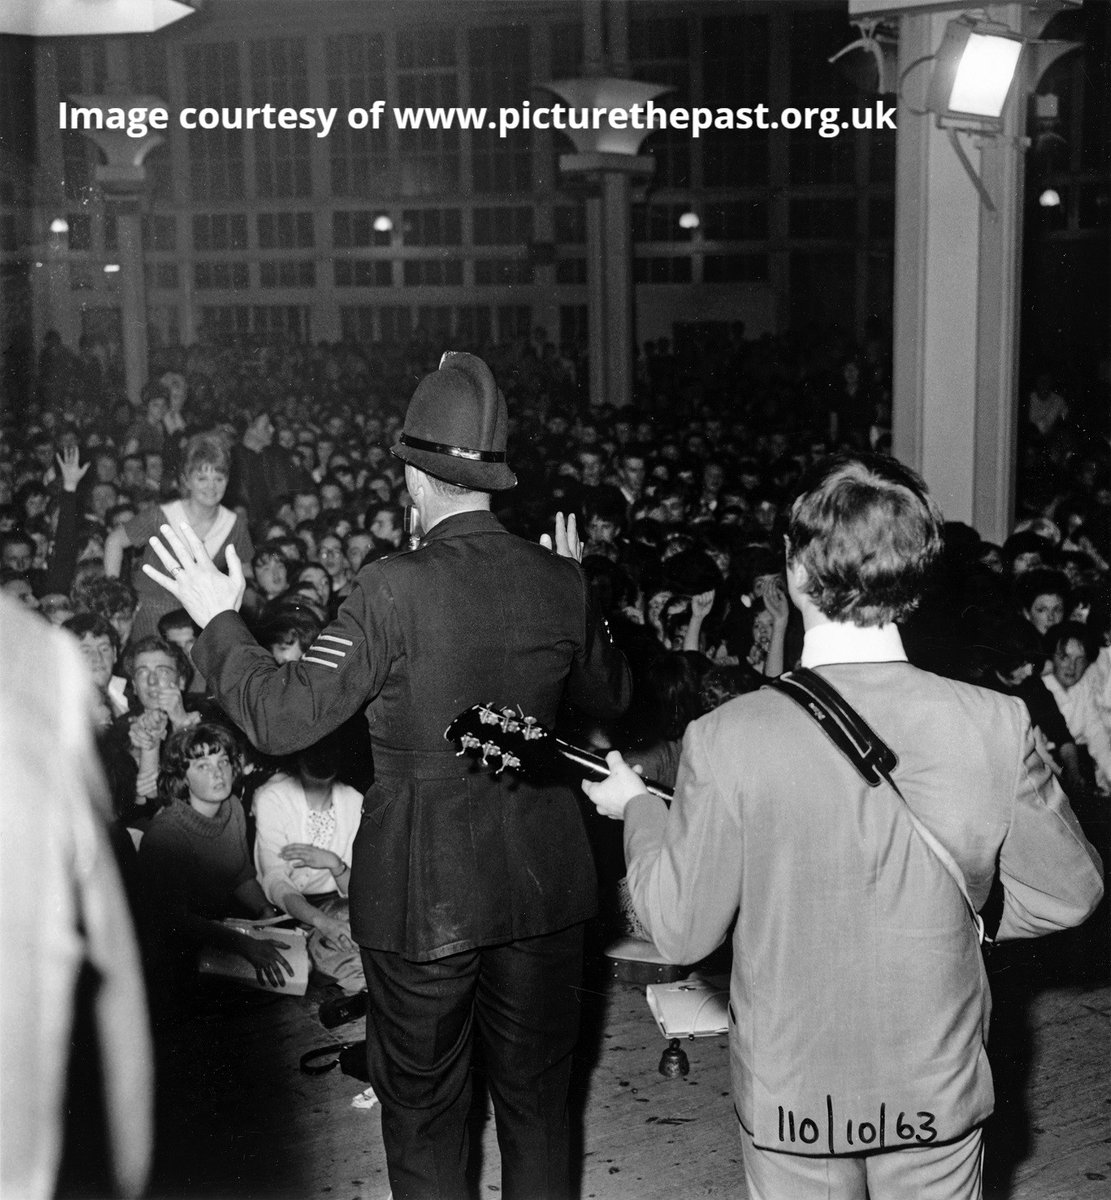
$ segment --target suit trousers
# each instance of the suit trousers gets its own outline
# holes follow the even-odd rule
[[[979,1126],[958,1140],[938,1145],[906,1147],[882,1153],[844,1156],[804,1156],[757,1148],[748,1132],[741,1127],[745,1172],[750,1200],[909,1200],[980,1200],[982,1193],[982,1130]]]
[[[397,953],[361,948],[368,991],[367,1048],[371,1081],[382,1106],[382,1131],[393,1200],[461,1200],[469,1194],[465,1178],[469,1147],[468,1115],[472,1096],[472,1054],[477,1040],[493,1104],[502,1167],[501,1194],[505,1200],[564,1200],[569,1186],[569,1134],[567,1099],[572,1054],[578,1035],[584,928],[579,924],[555,933],[471,950],[427,962],[411,962]]]

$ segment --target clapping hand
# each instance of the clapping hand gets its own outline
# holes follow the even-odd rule
[[[176,533],[167,523],[161,526],[162,541],[157,537],[150,538],[150,545],[168,572],[163,574],[148,564],[142,566],[144,573],[175,597],[202,629],[220,612],[239,610],[246,587],[242,565],[234,547],[230,543],[226,550],[227,575],[220,571],[190,525],[182,523]]]
[[[157,748],[165,736],[168,722],[167,714],[161,709],[150,709],[140,714],[130,723],[129,736],[132,745],[141,750],[149,750]]]
[[[573,558],[577,562],[581,562],[583,554],[583,547],[577,531],[577,517],[572,513],[565,520],[563,512],[556,513],[554,529],[554,551],[561,556]],[[553,537],[547,533],[540,536],[540,545],[549,550],[553,550]]]

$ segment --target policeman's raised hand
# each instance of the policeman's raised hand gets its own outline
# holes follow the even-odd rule
[[[623,819],[625,807],[630,799],[647,791],[637,770],[629,766],[618,751],[610,751],[605,757],[610,773],[607,778],[596,782],[584,781],[582,787],[589,800],[594,804],[600,815],[619,820]]]
[[[157,536],[150,538],[150,545],[168,573],[164,574],[147,564],[143,564],[143,572],[175,597],[197,625],[203,628],[220,612],[239,610],[245,590],[245,580],[242,565],[233,546],[229,544],[226,550],[227,574],[223,574],[216,566],[208,552],[189,524],[183,522],[176,532],[167,523],[161,526],[161,541]]]
[[[554,551],[561,556],[573,558],[577,562],[581,562],[583,554],[583,546],[578,534],[576,516],[572,513],[565,520],[563,512],[556,513],[554,529]],[[540,539],[540,544],[547,549],[553,550],[553,535],[543,534]]]

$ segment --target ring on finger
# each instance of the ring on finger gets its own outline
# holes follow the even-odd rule
[[[175,565],[169,568],[170,573],[175,579],[183,573],[184,568],[180,565],[175,564]]]

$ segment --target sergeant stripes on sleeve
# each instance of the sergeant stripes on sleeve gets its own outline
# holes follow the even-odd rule
[[[351,647],[355,644],[349,639],[343,638],[336,635],[321,634],[310,648],[309,652],[302,657],[301,662],[310,662],[336,669],[339,663],[327,658],[317,657],[317,655],[330,655],[341,660],[346,657],[346,651],[329,646],[321,645],[322,642],[332,642],[344,646]]]

